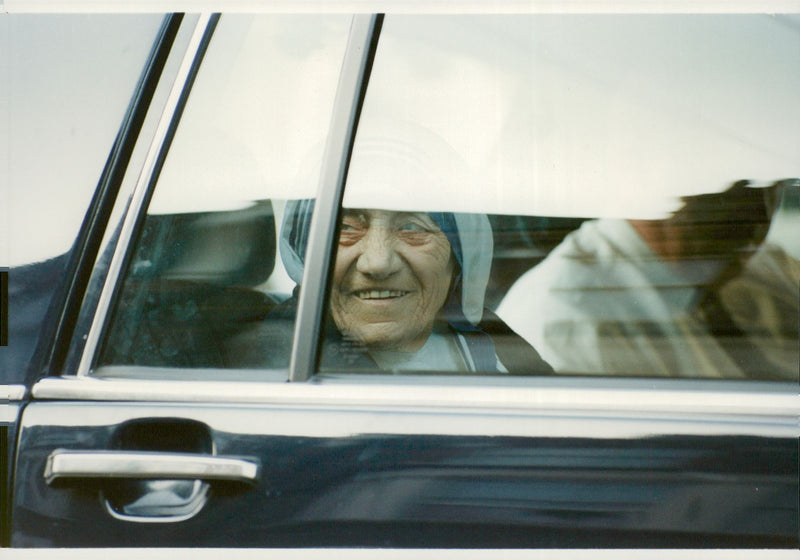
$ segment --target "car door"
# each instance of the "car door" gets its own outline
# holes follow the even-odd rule
[[[315,183],[298,193],[290,165],[314,164],[319,140],[325,140],[350,27],[350,17],[228,17],[217,31],[218,16],[177,18],[170,19],[177,45],[157,53],[162,57],[153,82],[147,85],[161,101],[143,116],[145,134],[133,148],[132,164],[121,169],[120,191],[106,217],[110,225],[94,234],[101,245],[81,309],[77,314],[61,363],[50,367],[74,371],[62,379],[89,380],[75,374],[84,360],[84,345],[99,346],[95,317],[107,313],[115,282],[121,268],[135,270],[117,297],[127,301],[113,305],[137,310],[139,317],[119,320],[111,329],[100,360],[121,365],[179,366],[172,358],[177,347],[199,375],[201,391],[227,385],[231,371],[207,371],[220,365],[212,345],[214,337],[231,333],[214,329],[214,321],[228,324],[255,320],[291,292],[289,277],[276,274],[266,295],[251,288],[271,276],[277,250],[274,212],[278,208],[264,197],[278,188],[279,198],[316,190]],[[195,517],[204,507],[209,491],[206,480],[173,481],[163,476],[141,483],[154,489],[102,513],[136,527],[142,522],[159,530]],[[162,449],[168,455],[196,453],[216,462],[216,455],[230,452],[213,440],[201,410],[165,413],[158,397],[152,410],[139,420],[139,410],[121,423],[138,433],[158,433],[157,424],[174,433],[176,449]],[[351,86],[343,95],[343,120],[333,127],[349,134],[365,51],[359,41],[369,34],[356,26],[355,53],[348,57]],[[233,490],[235,496],[261,477],[260,459],[221,459],[246,471],[245,477],[224,475],[213,492]],[[74,537],[24,529],[12,538],[12,546],[67,544]],[[181,536],[165,541],[154,533],[152,543],[179,545],[198,543],[201,533],[209,536],[222,526],[218,519],[200,530],[189,528]],[[272,159],[260,162],[231,147],[231,130],[251,135],[250,148],[258,144]],[[22,491],[14,516],[24,527],[38,518],[37,507],[28,508],[31,487]],[[167,339],[166,322],[176,320],[198,327],[178,340]],[[287,379],[286,367],[243,377],[267,382]],[[90,536],[92,543],[124,544],[113,527],[105,536]],[[136,436],[121,447],[157,452]],[[202,86],[186,101],[203,60],[210,70],[199,73]],[[189,112],[177,141],[170,146],[183,111]],[[261,125],[277,128],[271,136],[254,127],[256,114]],[[155,200],[149,201],[156,176],[163,187]],[[142,504],[153,500],[153,492],[167,500],[153,508]],[[27,461],[22,459],[16,472],[27,480]],[[39,404],[49,409],[49,397],[29,408],[32,420]],[[261,178],[261,165],[271,169],[268,186]],[[143,226],[137,225],[144,207],[151,212]],[[180,173],[164,158],[168,147]],[[209,109],[227,122],[207,120]],[[218,535],[205,542],[234,542]],[[121,411],[120,403],[108,403],[108,411]],[[244,530],[258,535],[258,523]],[[129,387],[144,387],[148,383],[138,380]],[[174,368],[158,384],[176,375]],[[253,384],[233,384],[237,391]],[[166,320],[158,315],[159,309],[168,313]],[[213,34],[215,48],[207,52]],[[261,537],[251,537],[249,543],[261,542]],[[292,144],[291,149],[281,151],[282,144]],[[282,163],[289,153],[296,159]],[[228,533],[235,540],[238,529]],[[262,445],[258,437],[251,444]]]
[[[74,327],[64,337],[63,360],[34,384],[20,424],[12,501],[12,547],[293,547],[336,546],[389,548],[728,547],[788,548],[797,546],[797,379],[769,379],[657,378],[646,367],[614,375],[546,368],[499,319],[463,328],[452,341],[466,341],[458,371],[379,367],[333,341],[328,301],[336,280],[342,215],[350,211],[488,213],[470,223],[494,224],[494,275],[483,280],[498,291],[485,302],[496,309],[515,279],[501,275],[521,257],[529,267],[548,255],[560,228],[575,228],[590,215],[585,204],[558,210],[559,196],[542,204],[543,193],[556,192],[583,204],[582,179],[618,168],[592,167],[581,177],[568,171],[585,144],[563,142],[543,107],[562,117],[588,103],[575,88],[602,91],[595,74],[581,82],[573,52],[533,49],[535,41],[578,36],[586,21],[463,17],[227,15],[185,18],[177,35],[186,38],[172,50],[163,103],[147,114],[153,127],[140,143],[138,164],[127,166]],[[549,131],[555,138],[535,160],[561,155],[550,167],[531,164],[526,139]],[[482,365],[477,332],[493,337],[499,365]],[[491,179],[518,184],[540,207],[502,191]],[[566,98],[529,88],[532,77],[563,88]],[[487,160],[479,175],[468,172],[441,139],[471,162]],[[639,30],[646,21],[616,21],[608,36]],[[576,118],[564,124],[586,133]],[[546,187],[555,177],[563,188]]]

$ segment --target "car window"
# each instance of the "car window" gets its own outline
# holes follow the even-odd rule
[[[799,263],[797,206],[800,169],[796,128],[800,121],[800,35],[793,17],[743,16],[396,16],[386,18],[359,126],[340,215],[320,371],[421,371],[797,380]]]
[[[280,236],[296,209],[312,207],[350,20],[344,15],[254,15],[222,15],[210,42],[152,196],[107,328],[97,365],[156,366],[172,368],[287,368],[296,312],[296,288],[302,273],[285,252],[287,241]],[[305,234],[300,232],[291,240],[301,256],[305,248]]]
[[[0,136],[0,224],[0,268],[7,267],[8,313],[8,346],[0,347],[0,382],[23,380],[55,291],[63,280],[70,253],[136,85],[163,18],[159,15],[3,15],[0,19],[0,118],[4,124]]]

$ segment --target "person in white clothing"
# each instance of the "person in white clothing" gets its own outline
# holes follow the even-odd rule
[[[538,349],[544,359],[559,373],[678,377],[798,380],[800,263],[776,246],[764,242],[782,185],[756,189],[741,181],[724,192],[685,197],[683,207],[666,220],[629,220],[601,219],[584,222],[538,265],[518,279],[501,303],[496,313],[512,328]]]

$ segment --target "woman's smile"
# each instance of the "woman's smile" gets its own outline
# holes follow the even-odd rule
[[[352,292],[354,296],[362,300],[392,300],[404,297],[410,293],[409,291],[393,290],[384,290],[372,289],[370,290],[361,290]]]

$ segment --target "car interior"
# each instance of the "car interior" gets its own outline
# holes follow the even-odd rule
[[[133,365],[204,368],[225,367],[224,341],[252,322],[262,320],[281,299],[281,295],[264,293],[256,288],[272,275],[276,256],[275,220],[271,203],[267,200],[241,210],[147,216],[119,298],[112,326],[101,354],[100,363]]]

